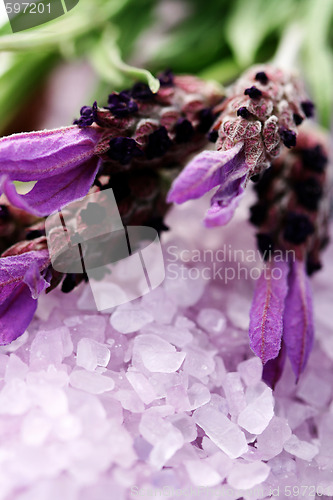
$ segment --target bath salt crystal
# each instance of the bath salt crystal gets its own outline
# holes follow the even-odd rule
[[[105,345],[95,341],[95,340],[88,338],[83,338],[79,340],[77,347],[77,352],[76,365],[85,368],[86,370],[93,371],[95,370],[97,366],[105,367],[108,365],[110,358],[110,350]]]
[[[235,463],[232,469],[229,473],[227,477],[227,481],[229,485],[233,488],[237,490],[247,490],[253,488],[258,485],[262,483],[266,480],[268,476],[270,471],[270,467],[265,463],[259,461],[250,463],[243,463],[239,461]]]
[[[101,394],[114,388],[115,384],[112,378],[105,376],[95,372],[89,372],[85,370],[77,369],[79,370],[73,370],[70,375],[69,379],[71,386],[76,388],[87,392],[93,394]]]
[[[97,312],[97,308],[92,291],[90,287],[91,286],[84,286],[82,290],[82,293],[79,298],[77,302],[77,306],[79,310],[86,311],[92,311]]]
[[[174,346],[155,335],[147,334],[143,334],[136,337],[134,341],[133,354],[136,352],[141,358],[144,365],[149,371],[154,372],[171,373],[177,371],[184,361],[186,353],[182,352],[177,352]]]
[[[182,385],[178,384],[167,389],[166,394],[166,400],[168,404],[174,407],[175,411],[179,412],[186,411],[190,411],[190,404],[185,387]]]
[[[221,476],[205,460],[190,460],[184,462],[185,467],[191,480],[194,485],[204,487],[210,487],[215,486],[221,482]]]
[[[310,461],[318,454],[319,450],[317,446],[306,441],[300,440],[296,435],[292,435],[289,439],[284,445],[284,448],[286,452],[299,458],[308,461]]]
[[[316,407],[322,407],[328,404],[330,400],[332,392],[330,384],[322,378],[318,376],[312,372],[307,372],[301,379],[299,385],[296,392],[297,396],[310,405]]]
[[[261,434],[268,425],[274,414],[274,401],[271,389],[263,382],[259,382],[256,386],[251,386],[246,389],[246,398],[247,406],[240,413],[237,421],[239,425],[252,434]]]
[[[172,279],[168,277],[165,282],[165,289],[168,295],[172,297],[173,301],[180,307],[188,307],[192,306],[197,303],[203,294],[206,284],[206,282],[201,278],[195,280],[191,279],[191,270],[185,267],[181,267],[181,273],[182,279]]]
[[[24,419],[22,423],[21,430],[21,437],[24,444],[28,446],[38,446],[42,445],[45,441],[51,430],[52,426],[51,421],[45,417],[42,413],[37,411],[33,411],[28,414]]]
[[[139,459],[142,460],[146,461],[147,460],[152,449],[153,448],[151,444],[146,441],[142,436],[137,436],[134,440],[133,447]]]
[[[284,444],[286,443],[291,436],[291,430],[286,419],[274,416],[266,428],[261,434],[257,436],[257,442],[256,446],[260,454],[260,458],[263,460],[269,460],[277,455],[282,452]]]
[[[232,417],[237,416],[246,406],[244,390],[240,375],[239,373],[235,372],[228,372],[223,381],[223,386],[224,392],[228,403],[229,411]]]
[[[167,295],[162,287],[158,287],[142,298],[141,304],[144,309],[153,315],[154,319],[157,324],[170,324],[173,318],[177,311],[177,307],[174,301]]]
[[[172,426],[171,427],[161,440],[154,445],[152,450],[149,456],[149,462],[151,466],[157,469],[161,469],[167,462],[176,452],[178,450],[182,448],[184,441],[182,434],[176,427]]]
[[[89,338],[101,343],[105,343],[106,320],[104,316],[98,315],[90,316],[92,315],[82,315],[80,316],[73,316],[68,318],[64,320],[64,324],[69,328],[72,341],[74,345],[74,349],[76,350],[77,344],[80,339],[88,337],[87,336],[89,333]]]
[[[255,385],[262,380],[262,374],[263,366],[261,361],[258,357],[254,357],[249,359],[238,364],[237,369],[241,376],[244,382],[248,386]]]
[[[191,411],[208,403],[209,402],[211,398],[211,394],[208,388],[204,385],[200,383],[195,383],[188,389],[187,394],[189,401]]]
[[[139,426],[139,432],[150,444],[154,445],[161,441],[166,434],[171,430],[172,424],[168,421],[163,419],[162,415],[159,415],[152,411],[146,410],[148,411],[144,412],[141,418]]]
[[[154,319],[153,315],[149,312],[145,310],[139,305],[135,305],[128,303],[118,307],[112,314],[110,318],[110,323],[113,328],[121,333],[125,334],[132,333],[138,331],[146,325],[152,322]]]
[[[158,335],[172,344],[177,347],[182,348],[193,340],[193,335],[187,329],[183,327],[179,327],[171,325],[158,325],[154,323],[149,325],[148,325],[141,330],[142,333],[149,334],[153,334]]]
[[[68,400],[65,393],[62,389],[45,384],[40,383],[38,384],[29,384],[28,389],[34,403],[36,405],[42,409],[46,415],[50,417],[55,418],[67,413],[68,409]]]
[[[115,392],[114,396],[121,404],[124,409],[132,412],[133,413],[142,413],[144,410],[144,405],[142,401],[137,394],[137,393],[132,390],[121,389]]]
[[[288,400],[287,405],[287,417],[289,425],[292,430],[296,429],[300,425],[309,418],[313,417],[319,413],[317,409],[305,404],[293,401]]]
[[[205,330],[210,334],[214,336],[215,335],[217,336],[222,334],[226,328],[226,318],[219,310],[211,308],[203,308],[199,313],[197,319],[199,326]]]
[[[82,431],[82,425],[80,419],[75,415],[70,414],[66,414],[55,421],[53,428],[53,433],[62,441],[69,441],[77,438],[81,435]]]
[[[248,331],[249,325],[249,313],[251,304],[249,299],[248,300],[240,294],[233,293],[228,295],[227,315],[235,327]]]
[[[26,382],[18,378],[14,378],[6,384],[2,389],[0,393],[0,414],[16,415],[20,415],[26,413],[32,404],[31,398],[28,390]]]
[[[25,378],[27,374],[29,369],[28,365],[21,360],[15,353],[11,353],[13,354],[10,354],[6,368],[5,375],[5,381],[8,382],[14,378],[19,378],[23,379]]]
[[[188,414],[182,413],[184,414],[178,414],[172,415],[167,419],[178,429],[179,429],[182,434],[185,443],[189,443],[194,441],[197,436],[197,429],[194,420]]]
[[[145,404],[149,404],[156,399],[156,394],[151,384],[145,375],[141,373],[134,371],[129,371],[125,374],[127,379],[139,397]]]
[[[206,376],[212,374],[215,368],[215,362],[213,356],[213,352],[211,356],[210,354],[199,348],[193,347],[185,347],[184,349],[186,352],[186,359],[184,365],[184,369],[188,374],[193,376],[200,380]]]
[[[193,417],[195,421],[205,432],[210,439],[223,451],[231,458],[236,458],[247,452],[248,448],[244,433],[240,430],[238,426],[230,421],[225,415],[212,406],[207,405],[196,410],[195,411]]]
[[[62,331],[64,327],[62,327],[52,330],[42,330],[37,333],[31,344],[30,351],[30,365],[36,368],[42,368],[48,366],[49,364],[60,365],[64,357],[64,347],[62,337]]]

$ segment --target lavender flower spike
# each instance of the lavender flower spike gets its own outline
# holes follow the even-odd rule
[[[94,149],[101,136],[100,129],[93,127],[82,129],[76,126],[72,126],[59,129],[17,134],[0,139],[0,192],[4,193],[12,205],[39,216],[47,215],[74,200],[86,195],[94,180],[99,164],[99,159],[94,153]],[[18,195],[12,181],[37,181],[33,189],[26,195]]]

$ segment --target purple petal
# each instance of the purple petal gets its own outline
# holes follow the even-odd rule
[[[313,344],[314,329],[313,322],[313,318],[312,295],[308,276],[307,276],[304,263],[300,261],[296,260],[291,265],[291,271],[289,279],[289,291],[286,299],[288,306],[285,311],[284,318],[284,340],[292,367],[297,379],[304,369]]]
[[[243,156],[242,152],[243,144],[241,141],[228,151],[205,151],[194,157],[192,161],[188,164],[178,177],[174,181],[168,194],[167,201],[170,202],[182,203],[190,199],[194,199],[198,198],[218,185],[222,185],[227,177],[238,171],[238,167],[243,164]],[[238,177],[244,174],[239,173]]]
[[[263,374],[262,378],[274,391],[274,389],[282,374],[284,366],[286,359],[286,350],[284,342],[282,342],[280,351],[277,357],[273,359],[271,359],[264,365],[263,370]]]
[[[4,193],[11,204],[28,212],[38,216],[45,216],[61,208],[71,202],[86,195],[94,181],[100,162],[97,157],[94,157],[72,170],[38,181],[30,192],[24,195],[19,195],[16,191],[15,187],[8,176],[3,176],[0,180],[0,190]]]
[[[289,268],[287,262],[270,262],[265,266],[257,283],[250,312],[250,325],[249,329],[250,347],[258,357],[259,356],[264,365],[269,360],[277,357],[279,353],[283,328],[283,315],[288,287],[287,279]]]
[[[10,135],[0,139],[0,173],[8,175],[11,180],[28,181],[47,179],[52,176],[58,175],[67,172],[80,166],[94,155],[94,148],[101,136],[101,132],[99,129],[92,127],[82,129],[76,126],[62,128],[48,131],[48,130]]]
[[[37,299],[40,294],[48,287],[50,286],[50,283],[41,276],[40,271],[38,265],[36,261],[34,261],[29,268],[25,274],[23,280],[24,283],[27,284],[30,290],[32,298]]]
[[[35,263],[40,271],[44,270],[49,263],[50,260],[49,255],[47,250],[41,250],[39,251],[31,251],[19,255],[0,258],[0,304],[2,304],[11,296],[14,291],[23,281],[26,274]]]
[[[23,334],[31,321],[37,307],[37,300],[32,298],[29,288],[25,284],[21,283],[12,293],[0,306],[0,345],[4,345],[8,344]]]
[[[235,211],[245,192],[245,186],[247,178],[247,172],[245,175],[235,180],[224,185],[216,192],[211,201],[211,205],[206,214],[204,221],[205,227],[210,227],[221,226],[227,224],[233,216]]]

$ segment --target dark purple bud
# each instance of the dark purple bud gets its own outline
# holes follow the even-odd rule
[[[271,167],[264,171],[264,172],[261,176],[259,182],[255,184],[254,188],[257,193],[258,193],[259,197],[265,196],[267,192],[267,191],[270,187],[272,181],[276,174],[275,170]]]
[[[261,175],[259,174],[254,174],[256,175],[252,175],[250,178],[250,180],[254,183],[255,183],[259,182]]]
[[[108,156],[113,160],[117,161],[124,165],[128,164],[134,157],[138,157],[144,155],[138,144],[134,139],[125,137],[117,137],[110,140],[110,148],[108,152]]]
[[[255,80],[259,81],[261,84],[265,85],[267,84],[269,79],[268,78],[265,72],[261,71],[262,72],[258,72],[255,77]]]
[[[158,158],[163,156],[168,150],[172,146],[172,142],[168,135],[166,128],[163,126],[158,129],[148,136],[148,143],[146,149],[146,155],[148,159]]]
[[[306,117],[310,118],[314,116],[314,103],[308,100],[306,101],[302,101],[301,104],[302,109]]]
[[[87,127],[91,125],[96,121],[97,117],[97,102],[95,101],[92,106],[83,106],[80,111],[80,115],[81,115],[79,119],[74,120],[73,124],[78,126],[81,127]]]
[[[78,275],[70,273],[67,273],[62,283],[61,290],[64,293],[68,293],[72,291],[77,285],[78,283]]]
[[[36,229],[34,230],[29,230],[26,234],[25,239],[30,241],[31,240],[38,238],[42,236],[45,236],[45,230],[41,229]]]
[[[290,148],[296,146],[296,133],[284,127],[280,127],[279,132],[281,139],[284,144],[287,148]]]
[[[256,235],[257,241],[257,245],[259,250],[263,256],[264,260],[268,260],[271,255],[271,254],[274,249],[274,245],[272,237],[270,235],[263,233],[259,233]]]
[[[208,132],[210,128],[213,124],[215,120],[215,116],[212,111],[211,108],[203,108],[199,113],[199,124],[197,129],[200,133],[204,133]]]
[[[186,119],[179,119],[175,127],[175,130],[176,134],[175,139],[177,143],[184,143],[190,141],[194,134],[194,129],[190,121]]]
[[[306,215],[289,212],[286,217],[284,233],[283,235],[286,241],[297,245],[305,242],[308,236],[314,233],[314,227],[312,223]]]
[[[321,269],[322,268],[322,264],[320,262],[314,261],[309,257],[308,258],[306,264],[306,271],[309,276],[310,276]]]
[[[251,116],[251,114],[246,107],[240,107],[237,111],[237,116],[241,116],[242,118],[247,119]]]
[[[99,224],[104,220],[106,216],[106,212],[104,207],[101,206],[97,203],[89,202],[86,208],[80,211],[81,221],[89,226]]]
[[[322,187],[316,178],[312,177],[300,182],[296,183],[294,186],[295,191],[297,195],[298,202],[303,206],[309,210],[314,211],[318,209],[318,205],[323,193]]]
[[[168,69],[158,75],[158,77],[160,84],[162,87],[167,86],[173,86],[174,82],[174,76],[173,72],[169,69]]]
[[[112,188],[116,200],[118,204],[119,203],[125,198],[131,194],[131,191],[128,184],[128,177],[127,172],[118,172],[120,173],[115,173],[111,175],[110,181],[107,186],[107,188]]]
[[[297,127],[298,126],[303,122],[303,120],[302,116],[296,113],[294,113],[293,116],[294,121]]]
[[[262,95],[262,93],[257,87],[253,86],[251,87],[246,89],[244,93],[244,95],[248,95],[251,99],[259,99]]]
[[[260,202],[250,207],[250,221],[253,225],[258,226],[259,226],[265,221],[267,214],[267,212],[268,208],[266,204]]]
[[[124,117],[134,113],[138,111],[138,106],[136,102],[129,96],[124,92],[119,93],[121,94],[116,94],[116,93],[109,95],[108,102],[109,105],[108,108],[114,116],[119,117]]]
[[[328,159],[321,146],[318,145],[313,148],[305,149],[301,150],[302,159],[304,167],[314,171],[320,173],[324,171],[328,162]]]
[[[8,207],[5,205],[0,205],[0,221],[5,221],[9,220],[10,216],[10,213]]]
[[[138,82],[134,84],[132,88],[122,92],[122,94],[126,94],[134,99],[143,100],[153,99],[154,95],[147,84],[140,82]]]
[[[213,143],[215,143],[217,141],[218,137],[218,131],[216,130],[211,130],[213,131],[209,132],[208,136],[208,140]]]

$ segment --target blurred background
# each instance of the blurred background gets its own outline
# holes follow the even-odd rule
[[[333,99],[333,60],[332,56],[333,36],[333,0],[95,0],[80,0],[77,6],[65,15],[43,25],[13,34],[2,2],[0,13],[0,135],[16,132],[69,125],[78,116],[81,105],[91,105],[95,98],[99,105],[104,105],[111,90],[119,90],[130,84],[129,71],[123,71],[122,62],[149,70],[154,74],[167,68],[177,73],[192,73],[208,79],[214,79],[225,85],[233,81],[244,69],[256,62],[266,62],[277,58],[279,62],[297,68],[304,77],[308,92],[317,105],[317,119],[321,125],[330,128]]]

